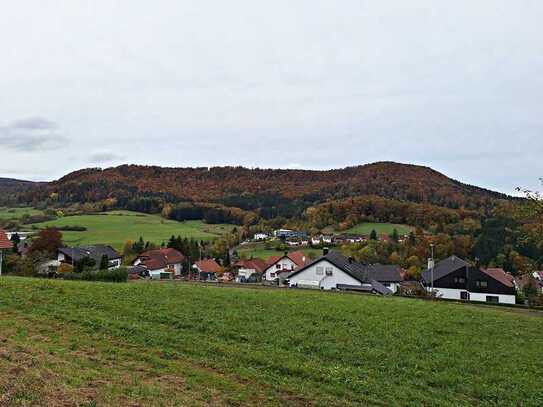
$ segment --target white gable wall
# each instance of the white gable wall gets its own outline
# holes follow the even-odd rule
[[[471,301],[486,302],[486,296],[494,296],[499,298],[499,303],[511,304],[515,304],[515,296],[513,295],[496,294],[490,293],[481,293],[469,292],[469,300]],[[437,293],[437,297],[439,298],[457,300],[461,300],[461,292],[468,291],[464,289],[458,289],[442,288],[434,287],[434,289]],[[428,291],[431,291],[431,286],[427,287]]]
[[[360,286],[363,284],[349,275],[326,260],[322,260],[315,264],[298,273],[289,279],[289,285],[292,287],[301,284],[299,285],[315,286],[324,289],[335,289],[338,284],[344,284]],[[326,273],[327,268],[332,270],[332,275],[327,277]],[[322,275],[320,273],[322,267]]]
[[[284,257],[276,263],[271,266],[267,268],[264,274],[266,280],[271,281],[277,278],[277,274],[285,270],[290,271],[294,271],[297,267],[295,263],[288,257]]]

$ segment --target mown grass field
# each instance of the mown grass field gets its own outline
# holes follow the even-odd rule
[[[113,284],[58,281],[2,277],[0,281],[0,405],[154,405],[304,405],[340,406],[355,405],[450,405],[514,405],[539,406],[543,404],[541,336],[543,329],[543,318],[501,309],[401,299],[295,290],[226,288],[178,283],[143,283]]]
[[[272,256],[283,255],[285,251],[272,249],[267,249],[263,243],[257,243],[244,246],[238,246],[237,250],[238,254],[245,256],[247,258],[255,257],[256,258],[260,258],[265,260]],[[311,258],[315,258],[322,254],[322,249],[306,248],[293,248],[289,251],[301,251]]]
[[[62,231],[64,242],[71,245],[93,244],[102,243],[111,245],[119,250],[127,240],[136,240],[141,236],[145,240],[159,244],[169,239],[172,235],[193,238],[200,240],[209,240],[232,230],[233,225],[209,225],[199,221],[193,221],[179,222],[165,219],[159,216],[126,211],[111,211],[103,214],[67,216],[55,220],[32,225],[38,228],[43,228],[49,226],[84,226],[87,231]]]
[[[33,208],[14,208],[0,207],[0,219],[6,219],[13,220],[20,219],[24,214],[33,215],[37,215],[43,212]]]
[[[416,228],[410,226],[401,224],[383,223],[360,223],[349,229],[343,232],[347,234],[360,235],[368,235],[374,230],[379,234],[391,235],[395,228],[399,235],[404,235],[408,234]]]

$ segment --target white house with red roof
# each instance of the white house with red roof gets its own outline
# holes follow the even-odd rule
[[[193,268],[198,274],[199,279],[208,281],[217,279],[217,275],[221,270],[221,266],[213,259],[204,259],[194,263]]]
[[[263,280],[270,281],[274,281],[279,278],[279,274],[287,272],[289,273],[305,265],[308,259],[304,253],[299,251],[289,252],[291,253],[286,252],[283,256],[272,256],[268,259],[267,263],[267,267],[263,275]]]
[[[5,251],[12,250],[13,246],[12,242],[8,239],[8,237],[5,231],[0,229],[0,276],[2,273],[2,266],[3,252]]]
[[[182,265],[186,258],[182,253],[175,249],[171,248],[165,248],[163,249],[153,250],[147,251],[139,255],[133,263],[133,266],[137,266],[145,268],[149,272],[149,276],[154,279],[171,278],[180,276],[182,271]]]

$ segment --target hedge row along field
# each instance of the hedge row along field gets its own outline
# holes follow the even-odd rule
[[[53,401],[87,405],[203,405],[433,405],[543,405],[543,359],[541,349],[543,319],[540,314],[479,306],[297,290],[228,288],[181,283],[158,283],[148,282],[116,284],[12,278],[3,277],[0,281],[0,405],[54,405]]]

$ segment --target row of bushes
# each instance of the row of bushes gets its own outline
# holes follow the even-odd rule
[[[71,272],[62,274],[62,278],[66,280],[98,281],[105,282],[126,282],[128,279],[128,273],[126,268],[120,268],[118,269],[110,270],[88,271],[84,271],[80,273]]]

